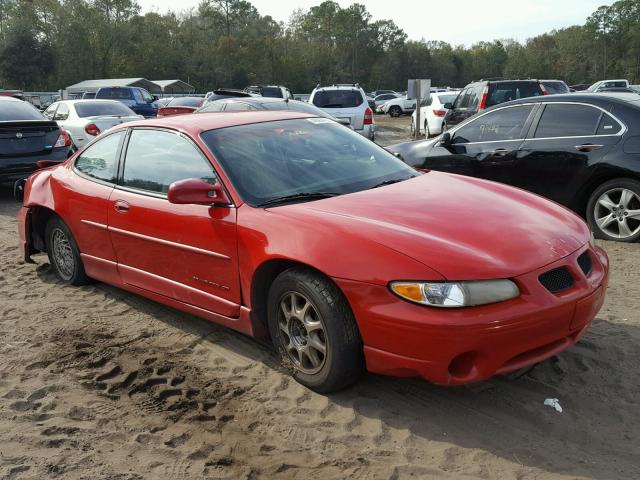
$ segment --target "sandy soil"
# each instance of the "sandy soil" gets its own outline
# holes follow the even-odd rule
[[[582,342],[520,378],[499,378],[471,387],[442,389],[417,380],[368,376],[351,390],[329,396],[315,394],[295,383],[279,367],[272,351],[241,335],[101,283],[81,288],[64,287],[55,279],[43,255],[34,266],[19,262],[15,218],[18,207],[5,192],[0,194],[0,479],[258,479],[542,479],[559,478],[640,479],[640,245],[605,244],[613,265],[608,301]],[[546,398],[558,398],[564,410],[562,414],[542,404]],[[401,131],[408,118],[397,120]]]

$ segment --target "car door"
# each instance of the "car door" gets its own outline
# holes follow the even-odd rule
[[[533,118],[534,104],[505,107],[483,114],[459,127],[451,132],[451,144],[446,146],[439,142],[425,159],[423,168],[444,171],[483,178],[510,184],[514,168],[520,147],[524,140],[525,134]]]
[[[574,103],[553,103],[543,104],[528,137],[522,144],[513,177],[513,184],[569,206],[573,197],[584,181],[587,169],[592,165],[599,162],[620,139],[623,132],[622,124],[605,111],[593,105]]]
[[[120,282],[116,262],[116,257],[108,231],[108,214],[110,207],[109,201],[117,178],[118,163],[125,136],[125,131],[117,131],[100,138],[81,152],[74,162],[73,170],[77,177],[73,189],[68,189],[66,196],[68,210],[74,213],[67,218],[78,244],[87,274],[93,278],[115,284]]]
[[[119,181],[110,198],[109,229],[116,254],[121,278],[126,284],[228,317],[239,317],[240,291],[237,261],[236,230],[236,208],[232,207],[169,204],[166,193],[170,184],[178,180],[197,178],[214,183],[217,177],[209,160],[190,138],[174,131],[146,128],[138,128],[130,131]]]

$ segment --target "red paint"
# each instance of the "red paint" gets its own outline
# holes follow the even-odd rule
[[[254,333],[251,317],[252,282],[257,269],[268,260],[285,259],[311,266],[334,280],[349,301],[362,335],[369,371],[400,376],[418,375],[440,384],[458,384],[477,381],[546,359],[578,341],[602,304],[608,278],[608,258],[602,249],[589,246],[589,230],[581,219],[563,207],[530,193],[487,181],[435,172],[385,187],[317,201],[263,209],[244,204],[199,136],[204,130],[242,124],[307,116],[288,112],[243,112],[172,117],[126,124],[118,128],[159,126],[184,132],[201,148],[217,171],[230,204],[222,206],[169,203],[166,198],[140,194],[87,180],[73,172],[72,161],[33,174],[25,187],[25,207],[19,212],[20,244],[27,259],[30,246],[28,213],[37,206],[52,209],[67,223],[76,238],[90,276],[247,333]],[[520,288],[521,296],[506,302],[464,309],[438,309],[412,304],[393,295],[386,286],[392,280],[473,280],[511,277]],[[537,276],[561,265],[569,269],[576,281],[571,289],[555,295],[543,288]],[[577,257],[590,249],[594,267],[586,278],[577,265]],[[186,182],[187,190],[195,183]]]

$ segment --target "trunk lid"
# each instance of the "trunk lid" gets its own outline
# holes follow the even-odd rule
[[[0,122],[0,158],[5,157],[13,157],[30,156],[34,154],[51,152],[60,134],[60,128],[56,122],[52,121],[6,121]]]

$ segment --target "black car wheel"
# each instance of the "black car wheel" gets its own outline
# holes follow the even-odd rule
[[[589,224],[597,238],[622,242],[637,242],[640,238],[640,182],[632,179],[615,179],[605,183],[595,190],[589,200],[587,207],[587,217]]]
[[[400,117],[402,113],[402,109],[398,106],[392,106],[389,111],[389,115],[392,117]]]
[[[67,225],[59,217],[52,217],[47,224],[45,234],[47,253],[51,264],[57,276],[64,282],[71,285],[83,285],[89,283],[90,279],[86,275],[77,244]]]
[[[280,355],[282,362],[291,372],[293,377],[300,383],[315,391],[325,393],[337,391],[354,383],[364,371],[364,364],[361,339],[353,314],[347,301],[340,290],[327,278],[313,271],[302,268],[292,268],[280,274],[270,288],[268,303],[268,320],[271,337]]]

